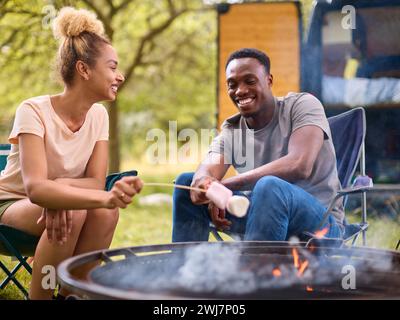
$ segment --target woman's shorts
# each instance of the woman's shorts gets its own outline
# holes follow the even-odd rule
[[[12,199],[10,200],[0,200],[0,221],[1,223],[1,218],[6,209],[14,203],[22,199]]]

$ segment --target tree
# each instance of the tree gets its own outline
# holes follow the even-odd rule
[[[167,47],[163,42],[161,35],[167,31],[176,21],[186,14],[202,8],[201,3],[197,1],[177,0],[139,1],[124,0],[117,3],[110,0],[105,2],[102,7],[98,6],[95,1],[85,0],[81,2],[94,11],[103,22],[108,36],[112,41],[116,39],[116,43],[120,43],[124,41],[116,32],[120,32],[124,35],[125,41],[131,42],[125,47],[130,49],[130,56],[126,55],[123,72],[126,80],[119,89],[120,93],[131,82],[135,82],[139,68],[146,68],[152,66],[158,66],[170,59],[179,59],[182,48],[189,45],[195,34],[190,32],[179,39],[171,38],[177,42],[169,42]],[[110,105],[109,111],[110,115],[110,136],[112,137],[110,141],[110,171],[119,171],[120,155],[118,119],[118,101],[113,101]],[[138,14],[136,24],[132,20],[132,13],[140,13],[144,14]],[[162,46],[163,56],[153,53]]]
[[[56,51],[56,43],[52,38],[49,26],[46,22],[56,15],[51,10],[51,6],[56,10],[66,5],[72,5],[76,7],[85,7],[95,12],[104,25],[106,34],[113,43],[119,53],[122,71],[126,80],[119,90],[119,96],[145,73],[150,68],[157,71],[170,62],[185,59],[193,61],[192,57],[185,55],[185,50],[194,46],[197,32],[203,32],[202,28],[179,28],[179,35],[171,32],[179,20],[183,19],[185,15],[193,14],[206,11],[201,1],[185,0],[159,0],[155,1],[109,0],[53,1],[48,4],[35,1],[9,0],[0,0],[0,46],[2,53],[0,60],[0,65],[3,69],[2,74],[2,81],[7,77],[7,84],[0,89],[7,98],[1,104],[13,112],[13,108],[8,107],[9,103],[15,104],[23,96],[28,88],[30,93],[43,92],[44,88],[48,90],[57,86],[48,84],[47,76],[50,69],[48,62],[50,58]],[[110,163],[109,170],[114,172],[119,170],[120,160],[119,125],[119,99],[109,104],[110,124]],[[163,36],[168,33],[170,37],[167,39]]]

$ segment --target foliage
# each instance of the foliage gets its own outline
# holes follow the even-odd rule
[[[140,1],[124,0],[40,0],[0,0],[0,93],[2,97],[0,101],[1,116],[0,123],[0,136],[4,142],[11,127],[13,113],[19,103],[28,97],[45,94],[52,94],[62,91],[62,86],[55,81],[54,62],[57,46],[51,32],[50,23],[60,7],[70,5],[80,8],[87,8],[95,12],[105,25],[107,32],[119,54],[120,66],[127,79],[124,86],[120,91],[117,103],[111,106],[110,114],[111,144],[117,146],[111,150],[112,161],[119,161],[119,157],[113,158],[115,154],[119,154],[119,140],[121,139],[125,156],[138,157],[146,145],[145,136],[150,128],[168,128],[168,120],[178,121],[178,128],[211,128],[215,126],[216,99],[216,49],[217,23],[216,12],[211,4],[228,1],[172,0]],[[302,0],[302,9],[306,26],[312,0]]]
[[[110,116],[111,149],[112,162],[115,153],[119,153],[119,142],[118,118],[129,121],[121,123],[125,128],[124,135],[130,144],[134,133],[146,131],[150,126],[167,123],[167,120],[176,120],[187,126],[212,126],[211,114],[215,108],[214,99],[215,89],[215,47],[216,25],[215,12],[204,6],[201,1],[171,0],[143,1],[98,1],[86,0],[68,1],[62,0],[46,1],[0,0],[0,67],[2,71],[0,75],[0,93],[3,98],[0,103],[5,118],[2,122],[2,139],[6,136],[15,109],[22,100],[32,96],[53,93],[61,90],[61,86],[55,83],[48,75],[52,74],[57,45],[51,34],[50,23],[55,16],[58,9],[66,5],[72,5],[78,8],[87,8],[95,12],[103,22],[107,33],[119,53],[120,67],[126,78],[124,85],[120,88],[118,102],[111,105]],[[143,113],[149,119],[144,127],[134,119],[143,117]],[[117,163],[113,163],[114,169],[119,167],[119,157],[115,157]],[[139,128],[129,126],[130,122]],[[122,116],[118,117],[118,113],[122,111]]]

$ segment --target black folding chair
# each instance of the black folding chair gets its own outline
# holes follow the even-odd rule
[[[4,289],[12,281],[22,293],[27,300],[28,296],[28,292],[16,277],[17,272],[23,267],[31,276],[33,270],[27,261],[28,258],[33,256],[39,239],[39,237],[34,236],[9,226],[0,223],[0,255],[12,257],[16,259],[17,263],[10,271],[5,264],[0,260],[0,267],[4,272],[6,276],[0,283],[0,289]],[[125,176],[137,176],[137,170],[133,170],[131,171],[122,172],[108,175],[106,179],[105,190],[109,191],[111,189],[115,182]],[[7,157],[10,152],[11,146],[10,144],[0,144],[0,170],[4,169],[7,162]]]
[[[373,188],[373,184],[372,179],[365,175],[365,146],[366,124],[365,110],[359,107],[338,115],[328,118],[336,154],[338,175],[342,188],[333,199],[324,216],[321,226],[324,224],[336,203],[340,198],[344,198],[344,207],[346,204],[347,196],[351,194],[360,194],[361,198],[361,221],[358,223],[349,224],[345,218],[344,222],[345,231],[344,240],[346,242],[352,239],[353,246],[361,233],[363,240],[363,245],[366,246],[366,232],[368,228],[366,193]],[[359,166],[359,174],[351,185],[351,180],[355,173]]]
[[[30,274],[32,273],[32,269],[27,261],[28,257],[33,256],[39,238],[3,224],[0,224],[0,254],[8,256],[15,257],[17,263],[10,271],[0,259],[0,268],[5,272],[6,276],[0,283],[0,288],[3,289],[12,281],[27,299],[28,293],[24,287],[16,277],[17,272],[23,267]],[[8,154],[10,153],[11,145],[7,144],[0,144],[0,170],[5,169]]]
[[[368,227],[366,207],[366,192],[370,190],[373,184],[371,179],[365,175],[365,148],[364,144],[366,131],[366,125],[365,110],[359,107],[338,115],[328,118],[336,154],[338,175],[342,188],[337,194],[332,201],[324,215],[323,221],[321,223],[321,229],[326,221],[336,203],[340,198],[345,197],[344,204],[346,203],[346,197],[350,194],[357,193],[361,195],[361,219],[360,223],[349,224],[345,218],[344,224],[345,228],[344,241],[353,240],[353,245],[361,233],[363,237],[363,245],[366,245],[366,231]],[[224,241],[215,228],[211,223],[210,230],[214,237],[219,241]],[[360,174],[351,186],[351,180],[358,166],[360,169]]]

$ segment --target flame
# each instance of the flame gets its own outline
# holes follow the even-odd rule
[[[301,277],[308,266],[309,264],[308,260],[306,260],[303,262],[301,262],[299,256],[298,252],[296,248],[293,248],[292,250],[293,258],[293,262],[296,269],[298,270],[297,275],[299,277]]]
[[[302,263],[299,269],[298,270],[297,276],[298,274],[298,276],[302,276],[302,275],[307,267],[309,263],[307,260],[303,262]]]
[[[279,268],[275,268],[274,270],[273,268],[272,274],[276,277],[280,277],[282,273],[281,272]]]
[[[299,266],[299,256],[296,248],[293,248],[292,251],[294,261],[294,265],[298,270]]]
[[[322,239],[327,233],[329,229],[330,228],[326,227],[321,230],[315,232],[315,235],[314,233],[315,238],[320,239]]]
[[[315,290],[310,286],[306,286],[306,291],[311,292]]]

